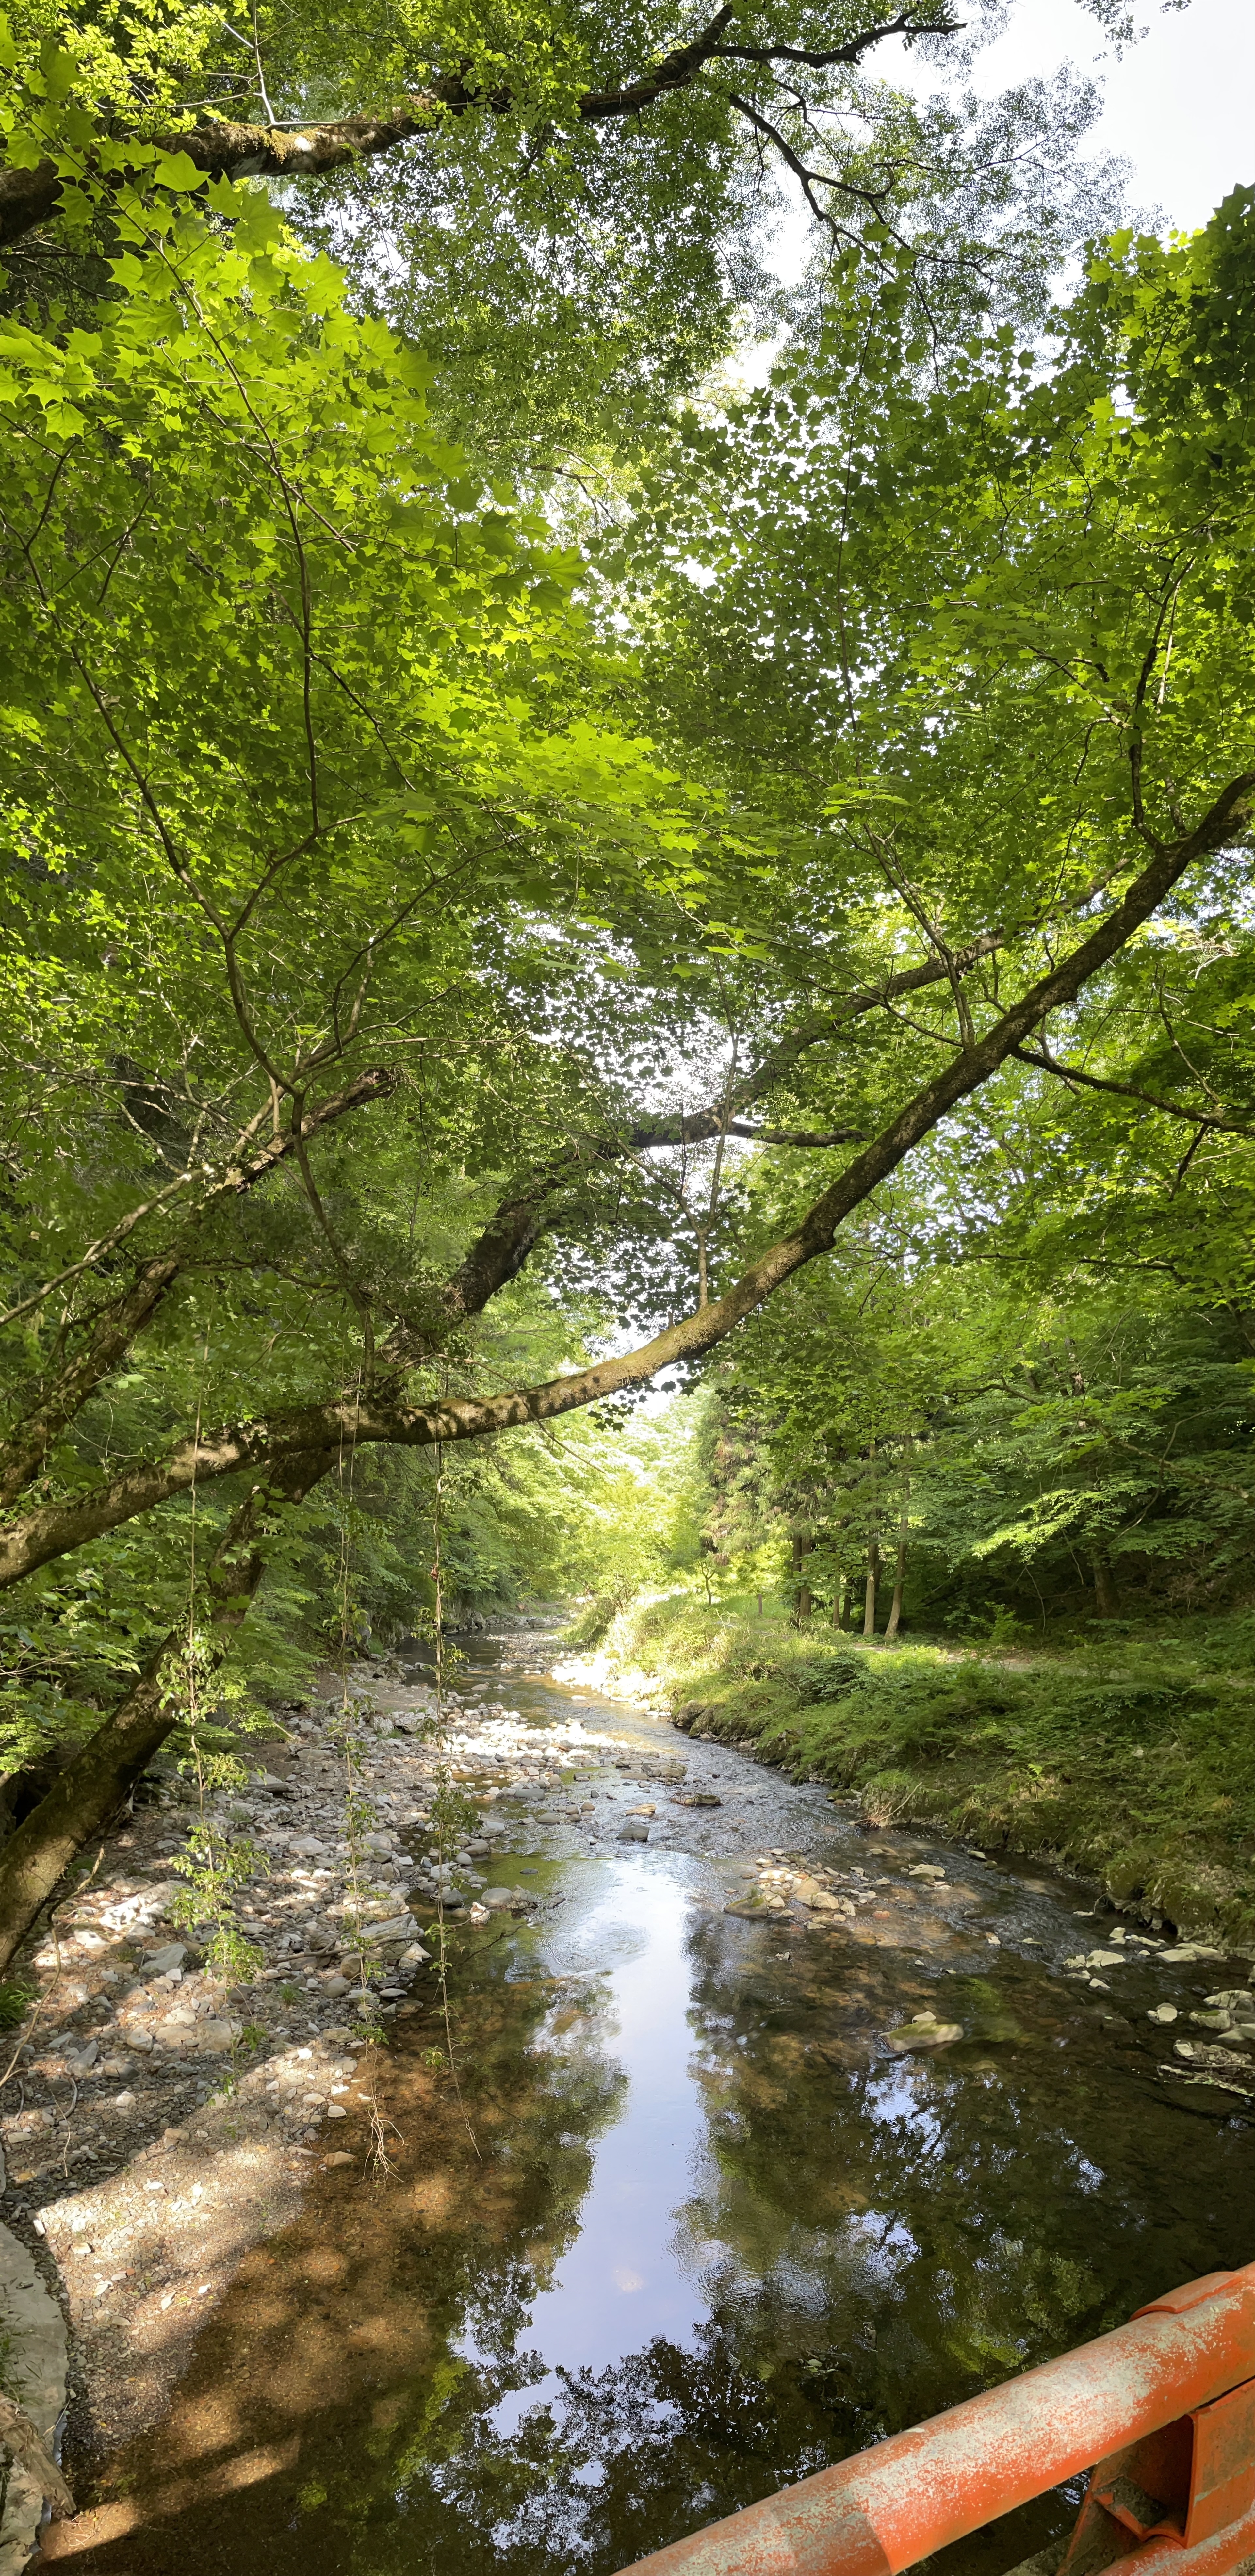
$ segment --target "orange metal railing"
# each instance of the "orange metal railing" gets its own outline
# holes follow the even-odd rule
[[[1120,2560],[1120,2576],[1221,2576],[1255,2554],[1255,2269],[1255,2263],[1236,2272],[1210,2274],[1151,2303],[1124,2326],[639,2561],[635,2576],[871,2576],[897,2576],[930,2554],[1085,2470],[1091,2471],[1086,2497],[1061,2562],[1058,2576],[1096,2576]]]

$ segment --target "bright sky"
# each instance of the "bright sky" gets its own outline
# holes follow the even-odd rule
[[[1119,60],[1104,52],[1101,30],[1075,0],[1020,0],[1007,33],[977,59],[973,85],[989,95],[1032,73],[1046,73],[1067,58],[1080,70],[1096,68],[1108,102],[1094,140],[1131,164],[1130,194],[1140,207],[1160,209],[1169,226],[1194,230],[1235,183],[1255,181],[1255,0],[1193,0],[1186,10],[1165,15],[1155,0],[1141,0],[1148,33]]]
[[[1113,153],[1127,165],[1126,200],[1132,214],[1153,218],[1166,229],[1196,230],[1235,184],[1255,181],[1255,0],[1190,0],[1185,10],[1163,10],[1160,0],[1136,0],[1145,34],[1117,58],[1093,16],[1075,0],[1017,0],[1006,35],[978,55],[966,86],[993,96],[1032,75],[1050,75],[1065,62],[1096,78],[1105,95],[1105,111],[1082,145],[1086,159]],[[771,265],[790,283],[800,274],[812,242],[811,224],[791,181],[784,179],[783,191],[794,202],[772,246]],[[885,76],[927,94],[944,85],[939,66],[922,61],[896,41],[877,50],[874,67]],[[738,371],[747,379],[764,372],[770,353],[765,350]]]

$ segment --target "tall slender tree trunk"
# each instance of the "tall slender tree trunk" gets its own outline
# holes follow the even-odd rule
[[[886,1633],[887,1640],[895,1639],[900,1625],[909,1533],[912,1441],[909,1432],[905,1438],[903,1468],[903,1488],[896,1556],[894,1585]]]
[[[805,1559],[814,1549],[814,1538],[810,1532],[795,1532],[792,1541],[794,1574],[799,1576]],[[795,1598],[795,1619],[799,1624],[809,1619],[812,1613],[813,1601],[810,1586],[803,1580],[799,1580]]]
[[[878,1531],[879,1513],[877,1447],[874,1440],[868,1445],[871,1474],[870,1491],[870,1514],[871,1528],[868,1541],[863,1630],[864,1637],[870,1638],[875,1635],[876,1594],[881,1570],[881,1562]]]
[[[839,1631],[843,1628],[845,1621],[847,1590],[847,1580],[844,1570],[837,1575],[834,1588],[833,1627]]]
[[[1091,1551],[1097,1615],[1101,1618],[1117,1617],[1121,1616],[1122,1604],[1106,1542],[1100,1540],[1095,1543]]]
[[[180,1658],[187,1646],[187,1628],[182,1624],[168,1634],[126,1696],[70,1762],[0,1852],[0,1976],[7,1973],[17,1949],[85,1843],[106,1828],[180,1718],[173,1688]],[[276,1498],[297,1502],[335,1461],[322,1451],[292,1459],[266,1485],[256,1484],[236,1511],[210,1562],[206,1581],[212,1605],[208,1621],[219,1662],[223,1659],[261,1582],[267,1560],[262,1532]]]
[[[875,1636],[876,1597],[881,1568],[881,1562],[878,1538],[873,1535],[868,1546],[863,1633],[868,1638]]]

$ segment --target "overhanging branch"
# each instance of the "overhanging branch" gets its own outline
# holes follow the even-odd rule
[[[138,1462],[90,1494],[47,1507],[0,1537],[0,1582],[7,1583],[198,1484],[245,1469],[265,1475],[281,1473],[295,1455],[368,1442],[421,1447],[476,1438],[556,1418],[647,1382],[664,1368],[703,1357],[798,1270],[831,1248],[839,1227],[947,1113],[981,1086],[1051,1012],[1072,1001],[1088,979],[1120,950],[1194,862],[1248,834],[1255,797],[1255,772],[1230,782],[1193,833],[1158,850],[1119,903],[1085,940],[919,1091],[812,1205],[796,1229],[763,1252],[728,1293],[639,1347],[554,1380],[484,1399],[457,1397],[417,1406],[389,1404],[370,1393],[309,1406],[271,1420],[224,1428],[183,1440],[162,1460]]]
[[[1070,1084],[1123,1098],[1180,1120],[1200,1130],[1213,1130],[1248,1137],[1255,1132],[1248,1120],[1223,1117],[1110,1078],[1096,1076],[1082,1068],[1062,1062],[1051,1056],[1044,1045],[1038,1050],[1020,1046],[1012,1050],[1017,1059],[1036,1070],[1048,1072]]]
[[[175,1245],[145,1261],[126,1286],[84,1318],[69,1356],[57,1370],[31,1382],[16,1396],[17,1415],[0,1445],[0,1509],[8,1509],[42,1467],[55,1444],[155,1315],[182,1272],[195,1228],[214,1205],[247,1194],[264,1182],[297,1145],[297,1132],[290,1126],[249,1154],[243,1150],[252,1130],[237,1138],[216,1176],[202,1164],[179,1176],[178,1186],[200,1187],[197,1206],[183,1210],[183,1233]],[[342,1091],[308,1112],[299,1124],[301,1144],[354,1111],[388,1095],[396,1079],[387,1068],[372,1068],[355,1077]],[[29,1312],[51,1293],[95,1266],[107,1267],[134,1226],[170,1202],[169,1189],[134,1212],[77,1263],[0,1319],[6,1323]]]
[[[405,95],[384,112],[286,124],[209,119],[150,138],[161,152],[185,154],[206,177],[233,181],[254,176],[292,182],[325,177],[434,134],[447,120],[479,113],[502,115],[515,111],[519,96],[508,80],[490,90],[471,87],[461,74],[433,75],[421,90]],[[660,101],[692,86],[711,63],[726,59],[757,64],[768,73],[777,61],[815,70],[856,65],[871,48],[895,35],[910,38],[957,33],[961,23],[922,1],[830,48],[804,49],[785,44],[748,47],[721,44],[736,14],[733,4],[723,7],[694,39],[669,53],[639,77],[609,88],[584,92],[574,103],[578,122],[596,125],[643,115]],[[28,168],[0,166],[0,249],[11,246],[55,216],[65,180],[50,158]],[[791,151],[773,127],[762,125],[788,159]],[[88,152],[84,176],[99,178]]]

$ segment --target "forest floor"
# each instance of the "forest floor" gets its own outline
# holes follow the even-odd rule
[[[563,1673],[655,1700],[690,1733],[736,1744],[852,1797],[875,1826],[915,1821],[960,1840],[972,1836],[1091,1873],[1115,1901],[1151,1922],[1240,1943],[1255,1933],[1255,1676],[1249,1620],[1184,1623],[1166,1634],[1121,1632],[1043,1653],[904,1641],[891,1647],[725,1603],[704,1604],[687,1592],[631,1606],[590,1646],[575,1623]]]

